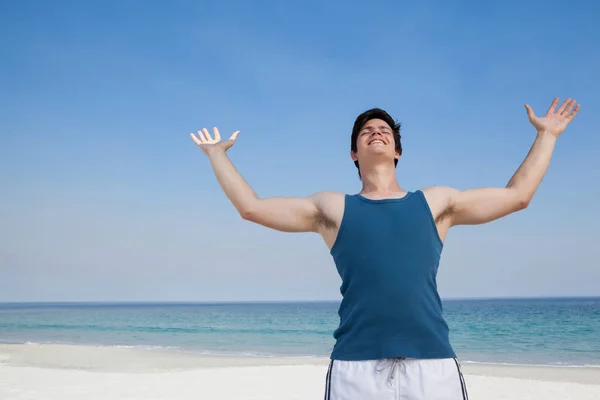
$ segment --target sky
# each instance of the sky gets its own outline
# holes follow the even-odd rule
[[[403,155],[397,167],[398,181],[408,191],[439,184],[463,189],[505,185],[525,157],[536,136],[522,105],[528,103],[541,115],[555,96],[575,98],[582,106],[578,116],[559,139],[546,176],[528,209],[485,225],[452,228],[444,246],[437,283],[442,298],[568,296],[600,296],[599,227],[600,170],[598,117],[600,108],[600,3],[592,1],[477,2],[473,1],[369,2],[181,1],[0,1],[0,301],[259,301],[338,300],[341,281],[327,247],[317,234],[276,232],[241,219],[219,187],[206,157],[192,142],[188,133],[217,125],[224,136],[240,129],[238,140],[228,155],[259,196],[305,196],[324,190],[357,193],[362,188],[349,153],[351,127],[358,113],[373,107],[383,107],[402,124]]]

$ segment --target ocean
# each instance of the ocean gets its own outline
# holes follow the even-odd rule
[[[48,343],[119,347],[160,348],[183,352],[256,356],[295,357],[328,357],[334,343],[332,334],[339,322],[336,302],[284,303],[0,303],[0,344],[29,343]],[[444,300],[444,316],[451,328],[451,341],[460,359],[464,362],[578,366],[600,366],[600,298]]]

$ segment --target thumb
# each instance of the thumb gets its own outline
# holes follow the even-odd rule
[[[526,107],[527,114],[530,120],[535,118],[535,114],[532,108],[527,104],[525,104],[525,109]]]
[[[238,135],[240,131],[235,131],[231,136],[229,140],[235,141],[236,140]]]

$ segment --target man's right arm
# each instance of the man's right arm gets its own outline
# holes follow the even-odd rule
[[[318,228],[318,222],[319,209],[318,204],[319,194],[304,198],[274,197],[261,199],[241,175],[227,156],[225,150],[219,149],[213,149],[208,155],[217,180],[225,193],[243,219],[283,232],[316,232]]]

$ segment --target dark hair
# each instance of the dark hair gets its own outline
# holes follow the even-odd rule
[[[373,119],[381,119],[389,125],[393,132],[393,136],[395,144],[395,149],[398,154],[402,156],[402,151],[400,129],[400,123],[395,121],[386,111],[378,108],[373,108],[360,114],[356,119],[353,127],[351,139],[351,150],[356,153],[357,151],[357,145],[358,135],[360,131],[367,122]],[[358,171],[360,177],[359,161],[354,161],[355,165],[359,171]],[[397,167],[398,159],[394,159],[395,166]]]

